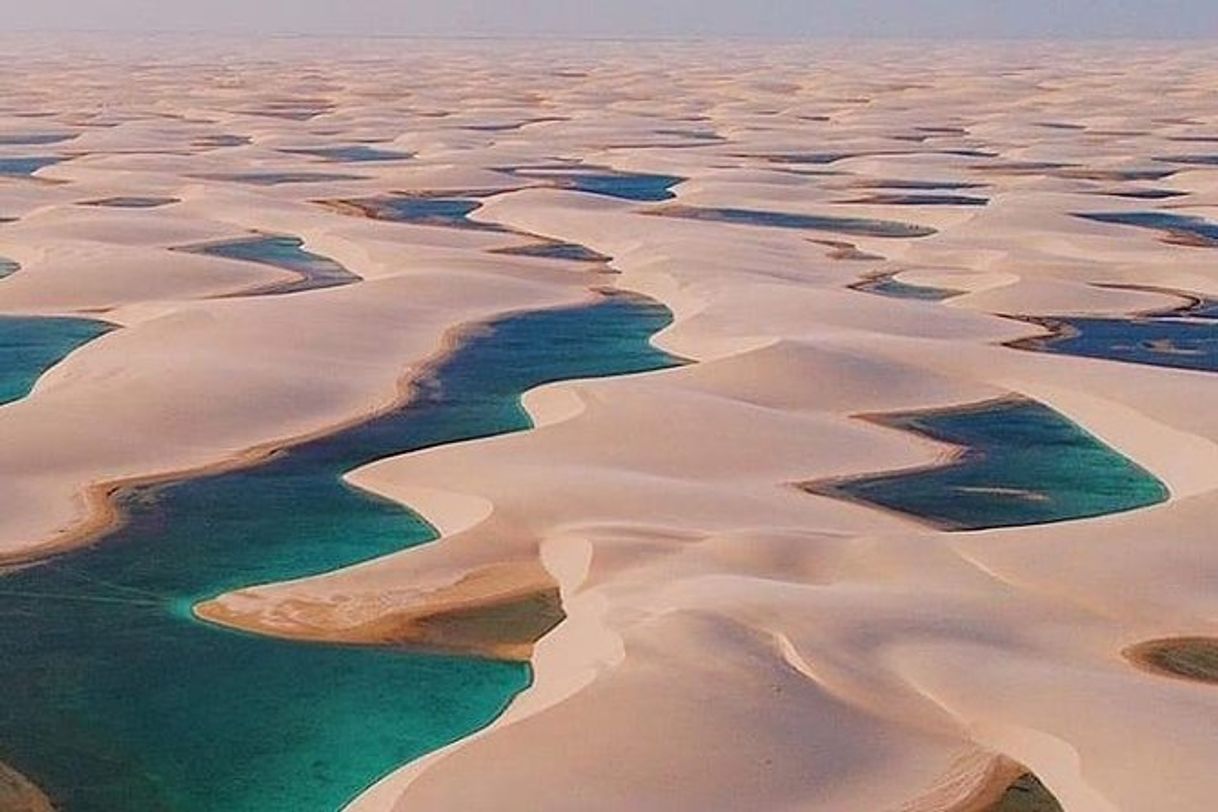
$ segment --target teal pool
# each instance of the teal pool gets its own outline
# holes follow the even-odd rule
[[[240,294],[244,296],[263,295],[277,295],[345,285],[360,281],[360,277],[330,258],[303,250],[303,240],[290,236],[261,235],[250,238],[183,248],[178,250],[273,266],[297,273],[300,278],[296,280],[271,284]]]
[[[0,320],[0,404],[8,403],[26,396],[31,390],[39,377],[57,362],[74,350],[114,329],[114,325],[96,320],[76,318],[2,316]]]
[[[424,225],[485,231],[504,232],[509,230],[500,225],[470,219],[469,215],[483,205],[479,200],[462,197],[446,197],[421,194],[417,195],[394,195],[343,201],[359,208],[372,218],[416,225]]]
[[[557,187],[596,195],[641,202],[658,202],[675,198],[674,187],[687,179],[669,174],[637,173],[587,167],[544,167],[516,167],[505,170],[517,176],[547,181]]]
[[[0,615],[7,619],[0,637],[0,758],[41,786],[65,812],[114,812],[118,810],[196,812],[330,812],[400,765],[486,726],[531,679],[522,664],[385,649],[295,643],[234,632],[197,621],[190,613],[194,603],[242,586],[324,572],[435,539],[435,530],[408,509],[347,486],[340,475],[375,459],[447,443],[526,429],[531,424],[518,399],[523,391],[550,381],[655,370],[678,362],[650,345],[651,336],[671,322],[671,313],[653,301],[630,295],[607,295],[588,305],[514,315],[487,324],[438,366],[413,401],[372,420],[291,448],[252,468],[125,492],[120,501],[129,521],[95,545],[0,578]]]
[[[953,409],[885,415],[877,422],[966,449],[953,462],[932,468],[875,475],[827,483],[809,483],[806,488],[815,493],[842,497],[904,513],[949,530],[972,530],[1036,524],[1092,517],[1153,505],[1169,498],[1168,489],[1157,478],[1055,411],[1037,402],[1015,397]]]

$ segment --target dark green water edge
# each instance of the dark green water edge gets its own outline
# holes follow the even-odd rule
[[[1009,787],[998,802],[988,808],[985,812],[1062,812],[1062,807],[1058,801],[1036,776],[1026,772]]]
[[[965,291],[906,283],[896,279],[896,274],[886,273],[868,277],[851,285],[850,288],[859,291],[892,298],[926,301],[943,301],[963,294]]]
[[[1218,685],[1218,638],[1192,637],[1179,637],[1147,642],[1134,647],[1127,652],[1130,659],[1156,672],[1194,681]]]

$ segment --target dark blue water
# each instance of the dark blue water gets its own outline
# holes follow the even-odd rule
[[[349,201],[377,219],[413,224],[516,234],[527,237],[534,237],[494,223],[481,222],[468,217],[483,204],[475,199],[417,196],[396,196]],[[535,238],[534,242],[525,245],[494,249],[494,253],[581,262],[607,262],[609,258],[582,245],[543,238]]]
[[[656,129],[655,134],[678,137],[707,142],[722,142],[728,140],[720,134],[712,131],[681,129]]]
[[[761,154],[753,156],[739,156],[743,157],[757,157],[776,164],[806,164],[825,165],[834,163],[847,159],[861,156],[866,153],[848,152],[796,152],[794,153],[777,153]]]
[[[1053,331],[1053,335],[1020,340],[1009,345],[1017,348],[1173,368],[1218,372],[1218,300],[1202,300],[1193,306],[1176,311],[1119,318],[1105,317],[1062,317],[1031,320]]]
[[[1099,193],[1109,196],[1136,199],[1156,200],[1187,196],[1187,192],[1178,191],[1169,189],[1132,189],[1128,190],[1117,190]]]
[[[529,125],[543,123],[567,121],[566,117],[546,116],[544,117],[537,117],[516,122],[490,124],[468,125],[463,129],[479,132],[501,132],[518,131]]]
[[[923,205],[946,206],[970,206],[979,207],[988,205],[989,199],[977,196],[946,194],[914,194],[879,193],[840,202],[850,204],[889,205],[916,206]]]
[[[137,209],[155,208],[180,202],[178,198],[165,197],[118,196],[83,202],[81,205],[99,206],[103,207]]]
[[[669,175],[630,173],[620,173],[578,172],[561,175],[559,181],[560,186],[582,192],[621,199],[644,202],[654,202],[672,199],[676,196],[671,189],[686,178]]]
[[[1177,156],[1168,156],[1155,158],[1156,160],[1173,163],[1197,166],[1218,166],[1218,155],[1181,155]]]
[[[483,205],[477,200],[457,197],[399,196],[389,196],[348,201],[364,210],[377,219],[413,224],[499,232],[504,232],[508,230],[498,224],[481,222],[470,219],[469,215]]]
[[[544,180],[561,188],[620,199],[642,202],[655,202],[673,199],[676,195],[671,189],[686,179],[675,175],[621,172],[608,170],[578,170],[562,164],[550,166],[511,167],[501,170],[517,176]]]
[[[916,191],[933,191],[937,190],[958,191],[985,187],[985,184],[969,182],[910,180],[880,180],[856,185],[860,188],[877,189],[896,189]]]
[[[239,173],[197,176],[204,179],[234,182],[262,186],[271,186],[285,184],[347,181],[363,180],[368,179],[362,176],[345,174],[312,172],[301,171],[294,172]]]
[[[6,158],[0,157],[0,175],[19,176],[27,176],[32,175],[38,170],[61,162],[67,159],[63,158],[44,156],[46,157],[28,157]]]
[[[1161,211],[1141,211],[1143,212],[1079,213],[1074,216],[1084,219],[1102,223],[1125,225],[1190,235],[1218,242],[1218,224],[1212,223],[1201,217],[1177,214]]]
[[[221,243],[214,243],[180,250],[273,266],[295,272],[302,277],[297,280],[271,284],[239,294],[243,296],[264,295],[278,295],[323,288],[335,287],[359,282],[361,278],[330,258],[303,250],[303,240],[288,236],[262,236],[253,238]]]
[[[1032,161],[1001,161],[974,167],[977,171],[1016,175],[1025,174],[1044,174],[1058,170],[1077,168],[1077,164],[1054,162]]]
[[[1102,181],[1106,180],[1125,181],[1158,181],[1172,176],[1178,173],[1178,169],[1156,170],[1140,169],[1120,170],[1109,170],[1067,169],[1060,174],[1064,177],[1079,179]]]
[[[337,162],[359,163],[396,161],[412,158],[414,153],[381,149],[363,145],[350,145],[352,146],[329,147],[310,149],[285,149],[280,151],[285,153],[294,154],[310,155]]]
[[[38,146],[59,143],[78,137],[76,133],[38,133],[36,134],[10,135],[0,134],[0,146]]]
[[[959,149],[949,149],[933,151],[928,154],[937,154],[952,155],[960,157],[977,158],[996,158],[1000,156],[1000,153],[988,150],[969,148],[961,148]]]
[[[0,758],[39,784],[64,812],[331,812],[390,770],[485,726],[530,680],[522,664],[390,650],[295,643],[231,632],[192,619],[191,605],[234,588],[322,572],[430,541],[435,531],[411,510],[344,485],[341,474],[375,459],[447,443],[526,429],[531,424],[518,399],[521,392],[551,381],[654,370],[675,363],[648,340],[671,321],[671,313],[653,301],[619,294],[586,306],[535,312],[494,321],[441,363],[413,402],[360,425],[299,445],[248,469],[126,492],[120,500],[129,522],[94,546],[0,578],[0,615],[7,620],[0,635]]]
[[[252,142],[252,138],[248,136],[222,134],[218,135],[204,136],[195,140],[194,145],[204,147],[213,147],[217,148],[241,146],[246,145]]]
[[[848,218],[729,208],[707,208],[684,206],[672,206],[656,213],[657,215],[735,224],[822,231],[844,234],[888,238],[915,238],[929,236],[938,232],[933,228],[893,221],[858,218]]]
[[[971,530],[1045,523],[1098,516],[1152,505],[1168,499],[1168,490],[1158,479],[1053,410],[1035,401],[1012,399],[959,409],[884,416],[884,424],[968,449],[956,463],[917,471],[876,475],[820,486],[815,483],[807,487],[815,492],[841,496],[903,512],[951,530]]]

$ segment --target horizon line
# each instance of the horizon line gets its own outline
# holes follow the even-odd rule
[[[0,38],[21,35],[209,36],[237,39],[305,39],[502,41],[561,40],[573,42],[709,42],[717,41],[800,42],[867,42],[950,43],[1037,42],[1052,43],[1177,42],[1218,44],[1218,33],[1190,34],[1090,34],[1086,35],[1018,34],[931,34],[915,36],[876,33],[872,34],[836,33],[771,34],[759,32],[673,33],[572,33],[560,31],[463,33],[440,32],[397,32],[387,33],[348,31],[232,30],[203,28],[66,28],[29,27],[9,29],[0,33]]]

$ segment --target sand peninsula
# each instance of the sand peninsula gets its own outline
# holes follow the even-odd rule
[[[1218,195],[1216,50],[1210,45],[738,45],[727,62],[712,43],[528,43],[155,39],[111,44],[94,37],[0,36],[13,70],[0,80],[0,317],[90,317],[108,325],[32,372],[1,408],[0,609],[48,631],[33,652],[9,632],[3,675],[29,721],[2,727],[0,805],[16,809],[213,808],[300,809],[329,792],[319,810],[695,810],[1211,812],[1218,789],[1218,693],[1213,684],[1218,476],[1218,386],[1208,304],[1218,298]],[[344,470],[344,494],[414,524],[359,553],[360,532],[333,532],[356,551],[321,567],[263,571],[247,549],[240,571],[198,555],[223,586],[205,594],[146,588],[138,557],[115,566],[125,516],[147,546],[174,537],[181,482],[221,488],[227,471],[255,478],[313,442],[438,396],[436,370],[517,316],[579,312],[609,294],[664,310],[647,331],[601,322],[601,349],[627,333],[673,363],[532,376],[512,433],[453,435]],[[935,523],[804,484],[854,481],[958,461],[968,451],[876,417],[935,413],[1013,399],[1038,404],[1161,488],[1153,497],[1050,521]],[[170,693],[90,704],[91,686],[39,678],[52,662],[94,667],[112,650],[72,624],[107,600],[172,621],[201,644],[233,636],[258,668],[180,677],[225,687],[183,711]],[[269,698],[241,721],[251,733],[227,753],[190,738],[198,714],[223,714],[245,692]],[[1053,494],[969,480],[969,504],[1040,505]],[[579,318],[528,336],[550,359],[581,356]],[[394,218],[383,202],[470,199],[437,214]],[[186,638],[151,642],[132,668],[153,669]],[[173,738],[207,768],[180,770],[155,745]],[[294,690],[323,670],[342,690]],[[199,549],[227,539],[200,530]],[[279,708],[276,695],[310,698]]]

